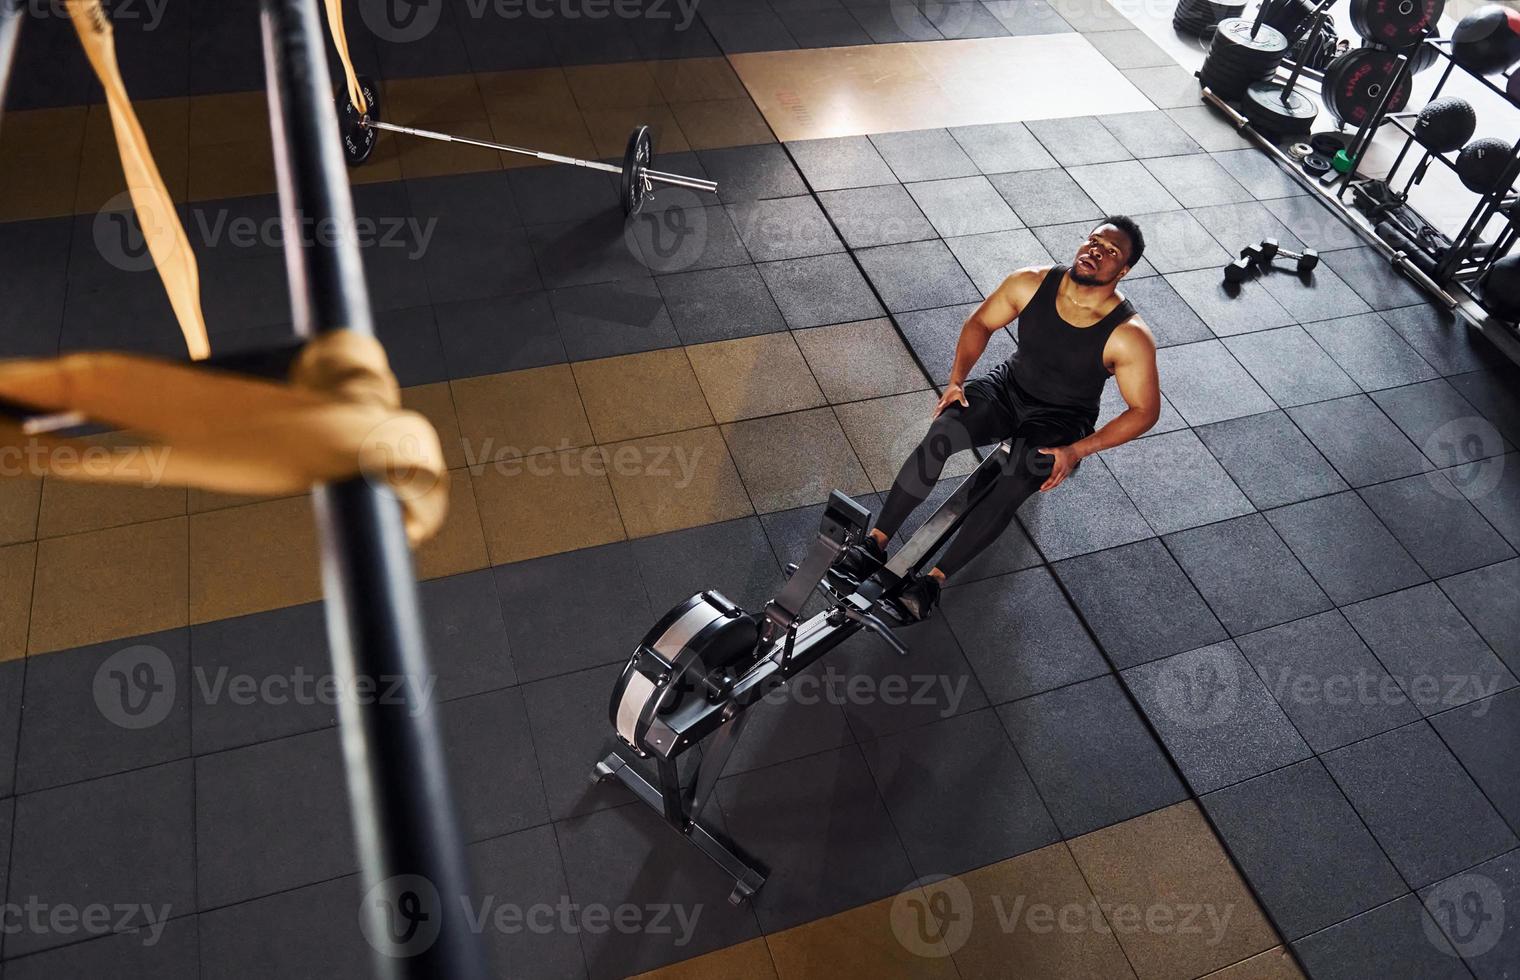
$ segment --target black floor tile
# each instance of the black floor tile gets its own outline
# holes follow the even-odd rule
[[[589,915],[583,922],[569,891],[554,829],[546,825],[475,844],[467,850],[478,908],[487,914],[485,944],[491,956],[494,976],[577,978],[586,976],[586,964],[579,940],[580,930],[601,926]]]
[[[1167,281],[1192,308],[1214,334],[1221,336],[1244,333],[1294,323],[1294,319],[1259,283],[1252,280],[1233,285],[1223,281],[1219,271],[1213,268],[1203,268],[1188,272],[1174,273],[1166,277]]]
[[[754,900],[754,913],[768,934],[892,895],[916,877],[859,749],[851,746],[792,761],[771,769],[729,777],[719,782],[718,793],[729,831],[738,845],[770,869],[770,878]],[[572,862],[573,841],[566,844],[567,864]]]
[[[1015,520],[997,538],[955,573],[953,584],[960,585],[1033,567],[1042,563],[1042,558],[1020,525]],[[958,488],[955,480],[941,480],[931,492],[922,508],[914,512],[894,538],[895,546],[906,543],[928,517]],[[951,544],[948,544],[931,558],[930,568],[941,557]]]
[[[1431,717],[1430,721],[1448,747],[1513,829],[1520,828],[1520,770],[1514,763],[1514,749],[1520,742],[1520,691],[1511,689],[1464,709],[1444,712]]]
[[[1013,269],[1031,266],[1042,266],[1054,264],[1051,255],[1032,231],[1025,229],[1008,230],[948,239],[946,244],[981,294],[990,295],[999,287]]]
[[[1440,577],[1499,562],[1515,556],[1515,552],[1443,473],[1429,473],[1361,489],[1359,495],[1430,576]]]
[[[200,947],[196,917],[184,917],[137,932],[100,937],[5,963],[3,975],[11,980],[61,980],[67,978],[111,977],[115,980],[158,980],[162,978],[197,977],[200,969]]]
[[[874,135],[869,138],[877,151],[893,170],[898,180],[903,183],[965,177],[975,175],[980,172],[948,131],[943,129],[932,129]],[[944,4],[944,6],[971,9],[977,4]]]
[[[660,277],[656,280],[680,339],[685,344],[704,343],[784,330],[787,325],[757,268],[751,266],[697,271]]]
[[[1330,609],[1330,601],[1262,516],[1252,515],[1171,535],[1165,539],[1168,548],[1209,604],[1213,612],[1232,635],[1251,632]]]
[[[622,355],[675,346],[681,343],[656,282],[652,279],[634,279],[620,282],[596,284],[556,290],[549,293],[563,358],[574,361]]]
[[[979,304],[965,305],[906,312],[896,315],[895,320],[910,346],[926,369],[931,380],[938,385],[947,384],[953,365],[955,349],[963,326]],[[999,330],[991,337],[978,366],[978,375],[1010,358],[1017,346],[1008,330]]]
[[[532,226],[527,229],[527,237],[545,288],[555,288],[645,278],[657,269],[651,267],[658,264],[646,260],[635,239],[624,234],[625,225],[621,214],[606,213],[577,222]]]
[[[1383,310],[1420,304],[1426,301],[1425,294],[1409,279],[1401,274],[1373,248],[1364,245],[1360,247],[1334,250],[1322,253],[1322,263],[1343,280],[1373,309]]]
[[[339,736],[335,730],[323,730],[200,757],[195,760],[195,822],[197,894],[201,909],[212,909],[354,872],[356,862]]]
[[[437,679],[436,698],[445,701],[516,685],[517,678],[491,570],[482,570],[418,582],[429,654]]]
[[[864,188],[855,188],[825,192],[819,195],[820,201],[849,247],[856,249],[938,238],[933,226],[923,214],[906,190],[900,185],[881,185]]]
[[[1322,765],[1312,759],[1204,796],[1200,801],[1284,937],[1291,941],[1347,919],[1407,893],[1407,887]]]
[[[854,261],[845,252],[828,255],[766,263],[756,267],[789,328],[797,329],[871,319],[883,315],[883,311]]]
[[[8,887],[13,900],[34,901],[44,908],[135,905],[130,922],[114,914],[106,928],[148,926],[146,907],[159,921],[192,913],[197,900],[195,858],[194,794],[204,791],[193,783],[190,762],[182,761],[53,789],[19,798],[16,803]],[[6,936],[5,954],[12,957],[67,944],[78,937],[45,924],[38,930],[25,920],[7,926],[23,930]]]
[[[1417,304],[1379,311],[1383,318],[1396,332],[1442,375],[1455,375],[1477,370],[1500,359],[1492,344],[1470,327],[1464,319],[1455,318],[1452,314],[1422,301]]]
[[[1417,889],[1515,847],[1519,841],[1431,729],[1422,722],[1326,754],[1322,760],[1407,882]]]
[[[548,295],[539,291],[519,294],[436,304],[433,309],[449,378],[455,379],[530,368],[565,362],[567,345],[562,342]],[[614,284],[601,287],[581,287],[585,289],[612,289],[630,284]]]
[[[1107,451],[1104,457],[1110,470],[1156,533],[1162,534],[1253,513],[1253,505],[1191,430],[1184,429],[1134,441]]]
[[[1074,29],[1044,0],[985,0],[986,7],[1011,36],[1028,36],[1070,32]]]
[[[27,663],[24,658],[0,663],[0,798],[10,797],[14,793],[15,779],[15,770],[25,674]]]
[[[1236,643],[1305,740],[1317,752],[1324,752],[1418,720],[1421,714],[1340,612],[1333,610],[1236,638]]]
[[[827,656],[783,685],[771,691],[747,711],[744,732],[723,772],[731,774],[758,769],[854,743],[854,737],[843,710],[850,697],[850,676],[831,658]]]
[[[1516,680],[1435,584],[1431,583],[1345,607],[1343,612],[1418,708],[1427,715],[1479,699],[1516,685]]]
[[[753,260],[759,262],[805,257],[843,251],[843,245],[832,229],[822,209],[812,197],[800,196],[735,203],[727,206],[729,217]]]
[[[438,714],[455,803],[465,841],[476,841],[546,823],[549,817],[521,689],[511,688],[444,703]]]
[[[983,297],[943,242],[933,241],[891,245],[857,251],[856,258],[892,313],[980,302]]]
[[[1520,965],[1520,931],[1503,913],[1520,899],[1520,851],[1512,851],[1421,891],[1420,896],[1428,913],[1479,980],[1498,980],[1511,976]]]
[[[1443,591],[1498,654],[1520,677],[1520,603],[1514,602],[1514,596],[1520,593],[1520,560],[1513,560],[1444,579],[1439,583]]]
[[[1281,412],[1268,412],[1203,426],[1195,430],[1199,438],[1257,508],[1266,509],[1347,489],[1346,485],[1287,415]]]
[[[32,657],[25,673],[25,710],[21,717],[20,748],[16,756],[16,792],[24,793],[184,758],[190,753],[190,701],[196,696],[190,671],[187,630],[182,629]]]
[[[721,200],[727,203],[749,200],[795,196],[808,191],[784,147],[780,143],[704,150],[698,152],[702,167],[719,186],[718,193]]]
[[[778,14],[784,26],[801,48],[835,47],[873,43],[870,35],[850,11],[839,6],[834,9],[810,10],[780,10]]]
[[[1359,487],[1420,473],[1431,468],[1431,464],[1374,402],[1364,395],[1288,409],[1288,413],[1294,422],[1351,486]]]
[[[1418,898],[1412,894],[1295,942],[1293,947],[1315,980],[1356,980],[1367,977],[1381,977],[1393,980],[1466,980],[1471,976],[1448,944],[1437,945],[1429,938],[1437,926],[1424,910]]]
[[[792,142],[785,146],[813,192],[818,192],[847,188],[899,183],[890,167],[866,136]]]
[[[1304,328],[1364,390],[1370,391],[1425,381],[1440,375],[1376,312],[1361,315],[1307,324]]]
[[[1423,582],[1428,577],[1356,494],[1348,492],[1285,506],[1267,513],[1268,520],[1330,598],[1339,605],[1376,596]]]
[[[490,72],[553,67],[559,63],[553,44],[553,36],[549,23],[519,17],[510,19],[493,16],[484,16],[474,21],[462,34],[471,69],[478,72]]]
[[[1222,342],[1279,406],[1286,407],[1353,395],[1359,392],[1359,387],[1301,327],[1291,326],[1225,338]]]
[[[358,921],[365,888],[356,875],[296,889],[199,915],[201,961],[216,965],[216,975],[234,980],[253,980],[274,976],[320,976],[343,980],[363,980],[373,976],[375,949],[366,941]]]
[[[1122,675],[1196,793],[1205,793],[1312,756],[1312,752],[1234,644],[1227,641],[1126,670]]]
[[[535,166],[510,169],[499,174],[492,174],[492,185],[510,184],[511,198],[522,223],[526,225],[575,225],[607,216],[618,207],[618,193],[613,179],[603,172],[584,168],[560,166]]]
[[[986,709],[860,746],[915,870],[921,874],[960,874],[1059,841],[1061,836],[995,712]]]
[[[1098,207],[1064,169],[1019,171],[992,175],[989,180],[1027,226],[1058,224],[1082,221],[1096,222],[1104,216],[1102,209]]]
[[[1047,560],[1054,561],[1121,545],[1154,536],[1153,531],[1100,458],[1090,456],[1059,488],[1048,493],[1036,494],[1019,509],[1019,520]]]
[[[1023,123],[1011,122],[950,128],[950,132],[983,174],[1054,168],[1059,165]],[[1027,0],[1032,3],[1040,0]]]
[[[399,384],[404,387],[425,385],[447,380],[452,376],[439,335],[433,309],[422,307],[374,312],[374,331],[384,347],[390,364]]]
[[[1107,664],[1073,612],[1048,570],[1038,568],[947,589],[943,598],[944,613],[993,704],[1016,699],[1107,673]]]
[[[1164,277],[1157,275],[1141,278],[1125,278],[1119,291],[1131,303],[1153,333],[1159,348],[1213,339],[1214,334]]]
[[[1471,372],[1450,378],[1450,384],[1455,388],[1513,443],[1520,443],[1520,397],[1516,396],[1517,372],[1512,367]]]
[[[847,640],[829,659],[825,673],[849,678],[843,708],[856,741],[886,736],[984,707],[989,703],[981,682],[954,636],[941,618],[899,629],[897,636],[910,652],[901,658],[878,637],[869,633],[859,633]]]
[[[638,539],[631,544],[656,619],[665,611],[703,591],[714,590],[746,609],[758,612],[779,589],[784,578],[759,519],[750,517]]]
[[[1186,791],[1171,764],[1112,676],[1104,676],[1002,706],[998,712],[1064,836],[1069,838],[1164,807],[1186,797]]]
[[[635,555],[628,543],[618,543],[496,567],[495,572],[507,633],[520,681],[528,681],[626,659],[655,619],[642,587]]]
[[[1159,540],[1151,539],[1056,563],[1053,569],[1070,591],[1077,606],[1118,670],[1200,647],[1227,638],[1224,630],[1194,587]]]
[[[1158,352],[1157,361],[1164,391],[1168,399],[1190,425],[1198,426],[1273,410],[1278,407],[1220,341],[1212,340],[1165,348]]]
[[[886,4],[866,6],[852,8],[851,13],[876,43],[898,43],[903,42],[940,40],[941,36],[916,3],[895,0]]]
[[[480,231],[457,226],[452,219],[447,222],[441,221],[423,258],[429,296],[435,303],[495,296],[538,289],[543,285],[533,248],[524,229],[508,227],[493,227]]]
[[[0,227],[0,256],[9,271],[0,283],[0,307],[7,312],[0,320],[0,352],[5,356],[55,356],[64,310],[71,238],[79,226],[68,220],[51,219],[34,221],[6,223]]]
[[[751,52],[795,49],[799,45],[776,14],[768,10],[754,13],[724,13],[703,11],[701,15],[703,23],[724,52],[729,55]]]
[[[1520,454],[1511,453],[1506,456],[1482,460],[1443,470],[1444,476],[1465,498],[1469,499],[1484,517],[1508,540],[1512,547],[1520,545]]]

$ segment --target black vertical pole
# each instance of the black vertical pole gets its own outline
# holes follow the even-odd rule
[[[468,874],[434,706],[423,699],[421,681],[430,676],[412,563],[398,502],[388,489],[357,479],[313,489],[333,669],[344,690],[357,691],[360,679],[382,682],[368,690],[386,692],[392,679],[411,678],[403,696],[343,698],[338,710],[352,816],[366,894],[359,918],[375,954],[376,975],[389,980],[487,980],[482,938],[467,925]],[[354,217],[316,0],[262,0],[262,30],[281,213],[287,227],[285,252],[296,330],[301,336],[341,329],[373,334],[362,264],[353,234]]]

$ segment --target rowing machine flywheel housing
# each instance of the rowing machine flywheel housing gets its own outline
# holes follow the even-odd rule
[[[615,685],[610,706],[610,717],[618,738],[642,757],[652,755],[669,758],[681,748],[663,719],[679,708],[691,694],[702,692],[709,676],[727,669],[757,652],[760,635],[760,621],[716,591],[705,591],[673,607],[644,636]]]

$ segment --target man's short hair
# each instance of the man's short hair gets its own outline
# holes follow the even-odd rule
[[[1125,264],[1132,268],[1141,260],[1146,247],[1144,237],[1137,223],[1130,217],[1126,215],[1108,215],[1103,218],[1099,225],[1112,225],[1125,233],[1131,243],[1130,251]]]

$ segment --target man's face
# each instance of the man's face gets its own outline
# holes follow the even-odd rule
[[[1120,229],[1112,225],[1105,224],[1094,230],[1079,250],[1071,267],[1071,275],[1074,281],[1086,286],[1101,286],[1113,283],[1129,271],[1127,260],[1131,244],[1127,235]]]

